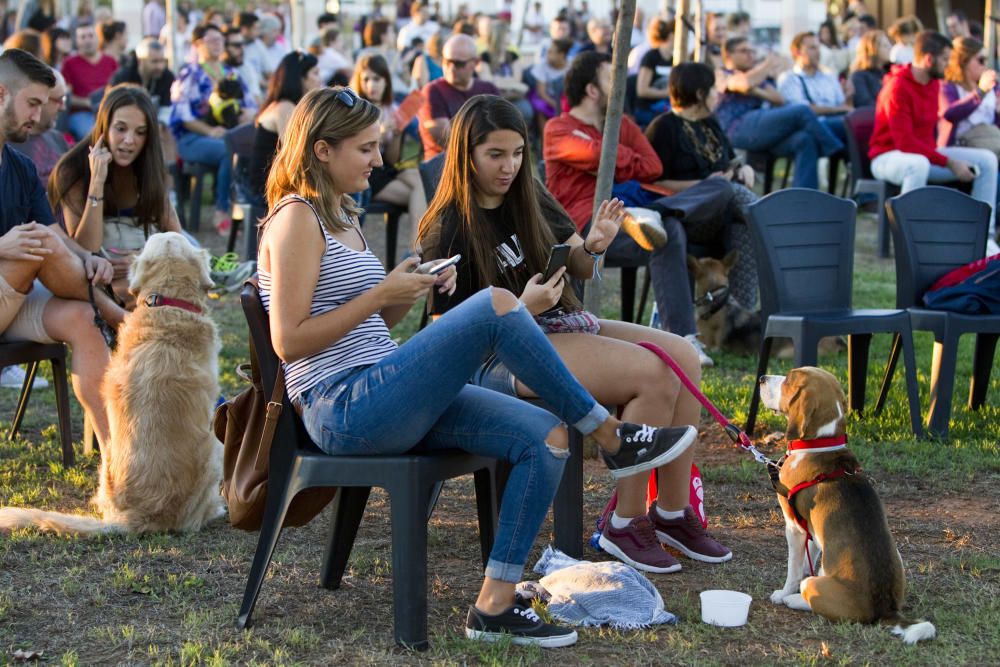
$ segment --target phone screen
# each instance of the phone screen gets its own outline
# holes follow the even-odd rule
[[[571,247],[567,244],[557,244],[552,246],[546,268],[543,274],[543,282],[548,282],[559,268],[566,266],[569,256]]]

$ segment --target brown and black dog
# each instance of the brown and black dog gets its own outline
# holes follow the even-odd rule
[[[887,625],[908,644],[935,637],[936,629],[930,622],[908,620],[900,616],[906,588],[902,560],[889,529],[882,503],[855,456],[846,448],[845,423],[846,400],[840,382],[828,372],[811,366],[792,370],[787,376],[763,376],[760,381],[761,402],[767,407],[788,416],[787,436],[789,451],[779,470],[778,499],[784,516],[788,551],[787,577],[783,588],[772,593],[771,602],[799,610],[812,611],[834,621],[848,620]],[[819,566],[815,576],[804,576],[807,542],[810,535],[821,553],[821,562],[811,557],[811,565]]]

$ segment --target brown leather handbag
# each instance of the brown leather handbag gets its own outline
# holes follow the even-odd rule
[[[222,494],[228,506],[230,522],[234,527],[249,531],[260,530],[265,509],[271,447],[276,426],[283,407],[282,400],[285,388],[283,368],[279,367],[273,392],[269,400],[265,397],[256,354],[251,345],[251,362],[237,367],[237,373],[251,383],[249,387],[217,408],[213,423],[213,430],[224,446]],[[337,488],[316,488],[302,491],[292,500],[283,524],[285,528],[305,525],[320,512],[335,496]]]

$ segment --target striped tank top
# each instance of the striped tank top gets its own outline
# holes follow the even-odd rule
[[[290,363],[284,363],[287,395],[294,400],[304,392],[330,376],[352,368],[374,364],[395,350],[397,346],[380,314],[374,313],[340,339],[321,351]],[[321,260],[318,279],[312,298],[310,316],[314,317],[334,310],[372,288],[385,278],[385,271],[379,259],[373,254],[365,241],[365,250],[359,252],[345,246],[329,235],[313,205],[306,199],[293,195],[282,199],[274,208],[274,213],[283,205],[293,200],[308,204],[315,215],[325,240],[325,249]],[[272,279],[270,272],[260,268],[259,273],[259,285],[262,303],[269,314]]]

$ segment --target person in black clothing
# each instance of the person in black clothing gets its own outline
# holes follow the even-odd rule
[[[117,70],[109,82],[109,88],[121,83],[129,83],[141,86],[147,91],[158,109],[169,109],[171,104],[170,91],[174,76],[167,66],[167,60],[163,45],[153,37],[146,37],[137,46],[133,54],[128,57],[125,65]]]
[[[756,304],[757,278],[753,248],[746,222],[747,207],[758,198],[752,190],[754,175],[752,167],[739,164],[730,141],[711,111],[716,93],[714,71],[703,63],[683,63],[673,68],[668,81],[672,110],[657,117],[646,131],[646,135],[663,164],[662,186],[679,193],[709,178],[722,178],[730,181],[734,194],[732,213],[695,227],[685,226],[689,243],[714,244],[721,234],[725,251],[739,250],[739,258],[730,275],[732,293],[744,308],[754,309]]]
[[[866,32],[861,38],[858,45],[856,58],[852,66],[849,82],[854,91],[853,104],[855,108],[874,107],[882,85],[882,81],[890,64],[890,55],[891,45],[886,34],[880,30]]]
[[[673,37],[675,28],[674,20],[655,18],[649,24],[647,37],[652,47],[641,59],[636,81],[636,107],[634,115],[640,127],[645,127],[657,115],[668,109],[669,105],[667,82],[672,64]]]

